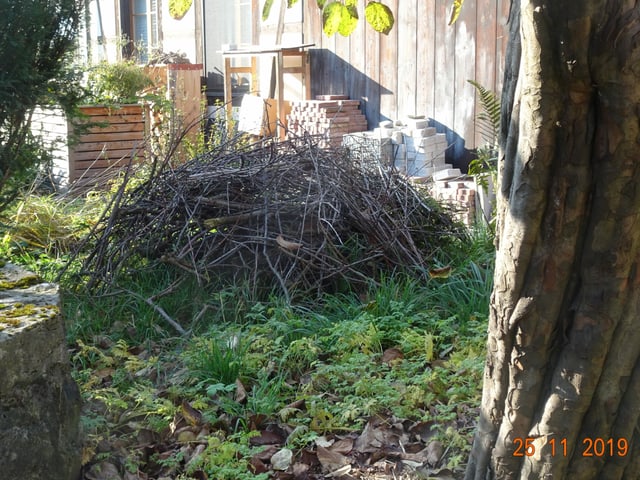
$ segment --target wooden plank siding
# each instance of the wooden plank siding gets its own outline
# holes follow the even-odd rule
[[[360,23],[351,36],[346,38],[338,34],[330,38],[322,32],[320,14],[315,1],[304,2],[304,41],[316,43],[311,52],[312,95],[331,94],[344,94],[360,101],[371,129],[382,120],[402,119],[409,115],[426,115],[440,131],[446,133],[451,147],[447,158],[459,159],[465,157],[466,151],[484,143],[474,122],[480,107],[477,101],[475,89],[466,80],[475,80],[486,88],[500,92],[506,45],[506,24],[509,6],[509,0],[466,0],[460,17],[454,26],[447,26],[452,0],[388,0],[384,2],[394,13],[396,23],[389,35],[378,34],[364,20],[364,1],[359,4]]]
[[[117,169],[129,164],[132,158],[144,156],[144,143],[148,128],[147,122],[148,116],[144,114],[142,105],[129,105],[118,108],[113,108],[98,106],[81,106],[82,113],[87,116],[85,121],[96,125],[91,127],[79,137],[78,141],[69,147],[69,181],[74,182],[82,179],[90,183],[94,178],[116,173]],[[69,122],[69,132],[73,131],[73,126]]]

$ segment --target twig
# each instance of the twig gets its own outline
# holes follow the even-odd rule
[[[139,299],[143,301],[150,306],[163,318],[179,333],[182,335],[186,335],[187,333],[184,328],[169,315],[168,315],[166,311],[152,301],[151,298],[145,298],[137,293],[126,288],[122,288],[122,290]]]

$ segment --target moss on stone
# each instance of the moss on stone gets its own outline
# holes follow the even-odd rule
[[[12,326],[18,326],[24,317],[31,317],[35,319],[40,318],[40,319],[49,318],[57,314],[59,310],[57,306],[53,305],[37,306],[33,304],[25,304],[17,303],[11,306],[4,305],[0,312],[0,323]]]
[[[23,289],[41,283],[42,281],[40,277],[36,275],[28,275],[13,281],[0,280],[0,290]]]

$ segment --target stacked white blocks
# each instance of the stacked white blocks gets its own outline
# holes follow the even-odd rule
[[[423,117],[410,117],[403,120],[381,122],[379,127],[374,130],[374,136],[381,138],[390,138],[395,146],[395,166],[408,176],[417,179],[426,179],[438,171],[452,166],[445,163],[445,153],[448,146],[445,134],[436,133],[436,129],[428,126],[428,120]]]

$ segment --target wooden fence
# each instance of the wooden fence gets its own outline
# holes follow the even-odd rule
[[[483,141],[475,125],[475,119],[480,110],[474,87],[466,80],[475,80],[486,88],[497,92],[501,90],[506,41],[506,25],[510,1],[506,0],[466,0],[458,21],[452,26],[447,26],[452,0],[384,0],[395,14],[396,24],[388,36],[375,32],[362,18],[353,34],[347,38],[337,35],[329,38],[322,33],[321,16],[315,1],[305,2],[304,21],[304,40],[316,43],[311,57],[312,79],[312,94],[347,94],[351,99],[360,99],[371,129],[382,120],[393,120],[412,115],[425,115],[440,132],[445,132],[451,147],[447,157],[459,159],[465,155],[465,150],[481,145]]]

